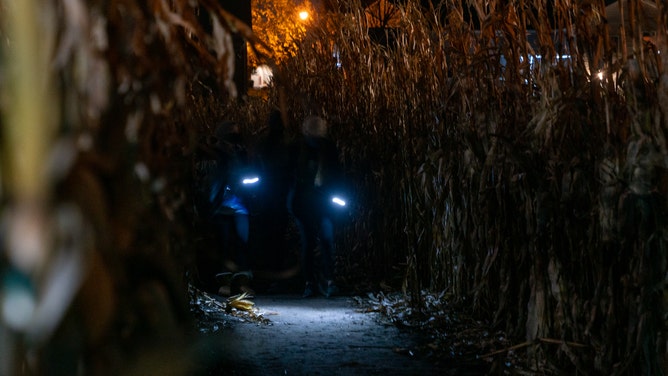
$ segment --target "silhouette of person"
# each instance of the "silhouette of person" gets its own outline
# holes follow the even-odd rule
[[[316,116],[309,116],[302,124],[302,137],[295,149],[297,154],[293,157],[293,181],[289,196],[289,209],[295,219],[300,232],[301,254],[301,261],[305,282],[303,297],[311,297],[319,290],[324,296],[329,297],[338,292],[334,279],[335,269],[334,256],[334,221],[336,206],[332,201],[333,196],[342,191],[342,171],[339,161],[338,151],[333,141],[327,137],[328,126],[325,120]],[[315,256],[317,247],[320,251],[321,270],[316,270]]]
[[[237,122],[226,121],[218,125],[215,134],[216,140],[215,144],[216,162],[210,181],[210,189],[208,193],[208,200],[211,210],[211,214],[222,241],[222,253],[226,259],[223,266],[225,271],[216,275],[216,279],[222,285],[218,292],[224,295],[241,292],[253,293],[250,284],[253,275],[251,270],[249,242],[249,218],[248,201],[252,195],[250,186],[258,182],[259,178],[252,167]]]

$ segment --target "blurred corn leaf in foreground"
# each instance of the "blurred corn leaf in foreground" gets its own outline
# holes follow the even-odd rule
[[[191,260],[186,242],[192,229],[191,192],[192,154],[197,152],[199,135],[208,133],[236,92],[233,80],[234,63],[232,32],[259,44],[248,27],[223,9],[218,1],[136,1],[29,0],[25,1],[0,1],[1,21],[0,71],[1,153],[1,260],[0,374],[86,374],[155,373],[145,367],[167,366],[171,373],[189,374],[192,359],[162,356],[187,343],[187,289],[182,267]]]

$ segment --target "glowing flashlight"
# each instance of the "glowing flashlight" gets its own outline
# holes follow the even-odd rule
[[[258,182],[259,181],[259,177],[255,176],[254,177],[244,178],[242,181],[243,184],[245,185],[254,184]]]
[[[342,207],[346,205],[346,202],[342,199],[338,197],[334,196],[332,199],[332,202]]]

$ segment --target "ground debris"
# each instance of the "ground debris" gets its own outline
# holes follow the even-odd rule
[[[410,297],[401,293],[379,293],[369,293],[365,296],[357,296],[353,298],[361,312],[375,312],[380,314],[382,320],[393,325],[422,334],[426,340],[421,346],[411,351],[436,363],[449,363],[484,362],[489,364],[492,369],[502,374],[526,371],[524,366],[526,360],[513,350],[513,344],[502,331],[492,329],[491,326],[477,320],[450,304],[447,294],[422,292],[420,309],[411,303]]]
[[[245,293],[227,298],[223,298],[208,293],[198,289],[190,285],[189,290],[191,312],[196,321],[199,332],[204,334],[217,332],[230,327],[232,322],[250,322],[267,325],[272,322],[264,316],[266,315],[257,308],[252,300],[253,296]]]

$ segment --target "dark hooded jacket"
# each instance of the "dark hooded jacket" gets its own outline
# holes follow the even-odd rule
[[[315,218],[320,216],[333,214],[334,207],[331,202],[332,196],[344,194],[343,176],[337,149],[333,141],[327,138],[315,137],[306,137],[295,147],[294,168],[294,176],[289,203],[292,214],[299,218]]]

